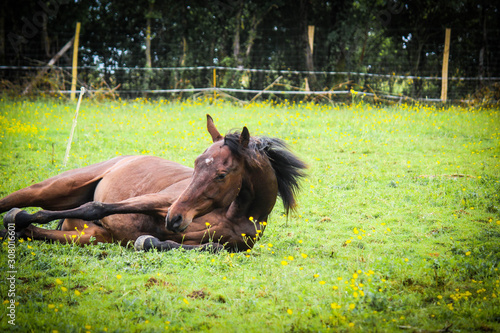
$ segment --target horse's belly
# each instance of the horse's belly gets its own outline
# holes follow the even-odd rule
[[[192,175],[193,169],[168,160],[152,156],[137,156],[136,158],[128,159],[119,163],[110,170],[102,179],[99,183],[94,193],[94,200],[102,202],[115,202],[142,195],[152,193],[157,193],[166,189],[171,189],[176,192],[171,194],[178,196],[189,182]]]

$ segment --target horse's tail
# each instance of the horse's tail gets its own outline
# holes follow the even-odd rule
[[[59,230],[60,231],[62,230],[62,226],[65,220],[66,219],[60,219],[58,222],[58,223],[55,230]]]

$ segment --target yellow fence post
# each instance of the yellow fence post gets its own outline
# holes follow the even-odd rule
[[[77,22],[76,27],[75,37],[74,40],[73,55],[72,74],[71,95],[71,100],[74,100],[76,95],[77,72],[78,58],[79,35],[80,31],[80,22]]]
[[[213,71],[213,79],[214,95],[214,102],[216,98],[216,89],[215,91],[216,85],[216,69],[214,66]]]

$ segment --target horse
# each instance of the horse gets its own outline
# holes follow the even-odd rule
[[[9,194],[0,200],[0,213],[8,212],[3,217],[4,228],[3,233],[10,241],[20,237],[64,243],[75,243],[79,245],[116,242],[122,245],[133,243],[136,250],[151,250],[166,251],[179,248],[218,251],[224,249],[234,252],[249,250],[263,234],[270,214],[280,196],[287,216],[296,206],[296,194],[300,187],[300,180],[305,176],[306,164],[292,153],[288,145],[282,139],[265,137],[251,137],[247,126],[241,131],[231,131],[224,136],[219,133],[211,116],[207,114],[207,129],[213,142],[195,161],[194,169],[159,157],[142,155],[136,156],[119,156],[107,161],[64,172],[51,178]],[[55,230],[37,227],[32,223],[45,224],[57,220],[61,221]],[[31,214],[19,208],[40,207],[38,211]]]

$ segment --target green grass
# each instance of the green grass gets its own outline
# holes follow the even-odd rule
[[[2,99],[0,105],[0,197],[65,170],[128,154],[152,154],[192,166],[195,158],[211,143],[205,128],[205,113],[211,113],[221,133],[247,125],[251,134],[273,136],[287,140],[292,148],[310,167],[298,198],[299,208],[294,214],[284,217],[281,203],[277,203],[264,235],[250,253],[214,254],[181,251],[141,253],[113,244],[82,247],[27,241],[16,243],[16,327],[8,323],[9,290],[7,261],[8,247],[5,241],[0,251],[0,294],[5,305],[0,311],[0,330],[24,332],[156,332],[160,331],[265,332],[362,331],[441,330],[451,325],[452,331],[500,331],[500,325],[500,167],[500,110],[478,110],[453,107],[442,109],[420,105],[377,108],[367,104],[335,106],[300,103],[256,103],[241,107],[222,102],[211,104],[206,101],[174,102],[138,100],[100,103],[83,100],[68,165],[61,166],[75,110],[73,103],[50,100],[31,101]]]

